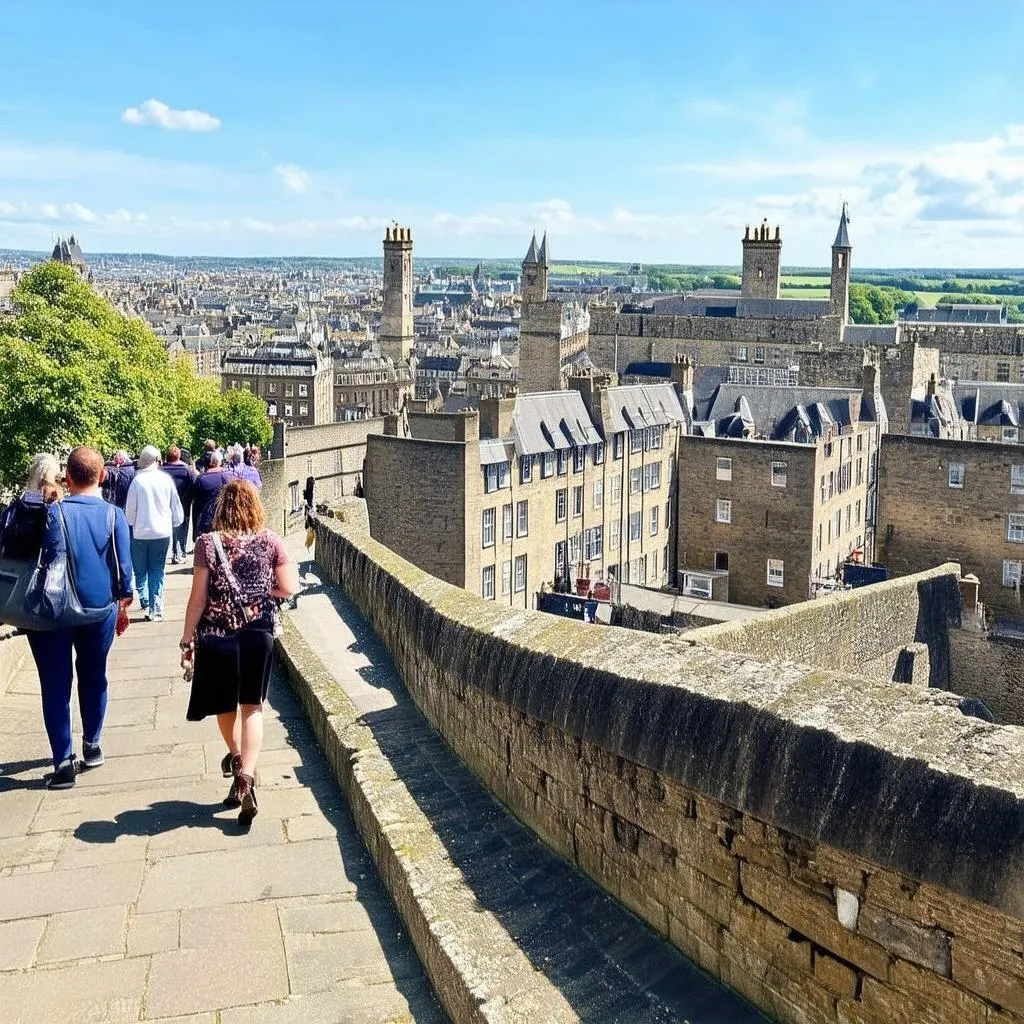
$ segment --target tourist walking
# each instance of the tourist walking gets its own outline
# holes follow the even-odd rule
[[[221,469],[221,456],[217,450],[206,452],[207,468],[196,480],[193,487],[192,506],[192,527],[193,541],[197,540],[200,534],[211,531],[217,498],[221,490],[232,480],[232,476]]]
[[[221,764],[223,775],[233,779],[225,805],[240,807],[239,823],[247,828],[257,812],[256,769],[263,739],[262,707],[269,684],[277,611],[275,599],[291,597],[299,588],[296,566],[289,561],[280,537],[265,528],[264,512],[256,489],[247,481],[233,480],[220,492],[211,532],[199,536],[195,548],[193,581],[180,644],[183,668],[193,667],[192,689],[186,717],[193,722],[214,714],[228,750]]]
[[[180,564],[185,560],[188,535],[189,520],[192,502],[193,489],[197,474],[182,458],[182,451],[176,446],[172,445],[167,451],[165,461],[161,468],[169,475],[174,483],[183,511],[183,522],[173,529],[171,546],[171,564]]]
[[[131,545],[132,560],[135,571],[140,604],[147,620],[163,621],[163,594],[166,557],[173,532],[184,520],[184,512],[173,480],[159,469],[159,449],[148,445],[140,453],[138,470],[128,491],[125,512],[129,524],[132,528]]]
[[[94,769],[105,763],[100,743],[107,703],[107,656],[114,636],[119,610],[132,600],[132,567],[129,551],[129,532],[124,514],[104,501],[99,490],[104,470],[102,455],[94,449],[80,445],[69,454],[66,467],[67,497],[49,507],[42,545],[42,561],[45,566],[67,550],[73,560],[77,594],[83,606],[93,608],[109,607],[109,614],[97,624],[41,632],[27,631],[29,646],[39,674],[43,714],[55,771],[45,783],[52,789],[69,789],[75,784],[78,767],[72,739],[71,699],[74,651],[83,734],[83,766]]]
[[[244,448],[237,444],[230,447],[228,451],[228,472],[236,478],[246,480],[254,485],[258,491],[262,489],[262,481],[258,469],[245,460]]]
[[[125,450],[120,450],[114,455],[115,478],[113,488],[113,503],[122,510],[126,509],[127,494],[136,472],[136,468],[129,454]]]
[[[0,512],[0,556],[18,561],[30,561],[36,559],[40,550],[47,520],[47,506],[60,499],[61,491],[57,479],[59,472],[59,464],[56,458],[48,453],[41,453],[34,456],[30,463],[25,490],[9,505]]]

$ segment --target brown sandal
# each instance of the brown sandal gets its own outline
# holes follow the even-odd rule
[[[222,771],[226,766],[232,777],[232,783],[228,795],[224,798],[223,803],[226,807],[234,808],[240,806],[241,801],[239,800],[237,781],[242,768],[242,759],[240,754],[232,755],[228,754],[222,762]]]

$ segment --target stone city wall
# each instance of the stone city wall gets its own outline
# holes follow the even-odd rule
[[[955,696],[924,688],[883,684],[781,661],[770,665],[678,637],[658,637],[499,607],[428,576],[370,538],[331,521],[318,527],[317,558],[326,575],[340,583],[388,647],[410,692],[429,721],[504,803],[549,844],[719,979],[783,1022],[1008,1024],[1024,1021],[1024,732],[963,717]]]
[[[949,628],[959,626],[962,607],[959,586],[959,566],[947,563],[929,571],[839,593],[762,613],[740,622],[721,623],[688,633],[686,639],[765,661],[784,660],[849,673],[879,682],[920,680],[943,689],[949,686]]]
[[[11,627],[0,624],[0,696],[5,693],[9,684],[24,662],[29,653],[27,638]]]
[[[965,697],[976,697],[984,701],[998,723],[1011,725],[1024,725],[1024,644],[1018,641],[993,637],[989,632],[955,630],[950,633],[950,691]]]

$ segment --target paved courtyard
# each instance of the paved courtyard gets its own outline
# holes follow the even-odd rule
[[[178,669],[177,639],[191,575],[179,569],[169,574],[165,624],[135,622],[112,653],[109,710],[103,744],[107,765],[80,776],[75,790],[51,793],[42,788],[49,761],[34,667],[30,660],[0,699],[0,1019],[6,1024],[189,1020],[190,1024],[318,1024],[325,1022],[443,1021],[420,965],[390,904],[298,705],[283,683],[272,688],[261,769],[260,812],[248,834],[239,832],[234,813],[220,805],[228,787],[218,768],[224,750],[214,722],[187,723],[184,716],[189,691]]]

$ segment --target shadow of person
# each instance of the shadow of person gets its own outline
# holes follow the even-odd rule
[[[53,765],[51,758],[38,758],[0,764],[0,793],[16,789],[31,788],[41,788],[45,783],[45,776],[34,776],[27,778],[18,778],[14,777],[27,772],[32,772],[45,767],[52,769]]]
[[[81,822],[75,829],[73,834],[76,839],[90,843],[114,843],[119,836],[152,836],[184,827],[215,828],[226,834],[242,834],[233,814],[230,818],[219,818],[214,816],[216,812],[229,810],[221,803],[203,804],[179,800],[170,800],[155,803],[146,808],[131,809],[117,814],[113,820],[97,820]]]

